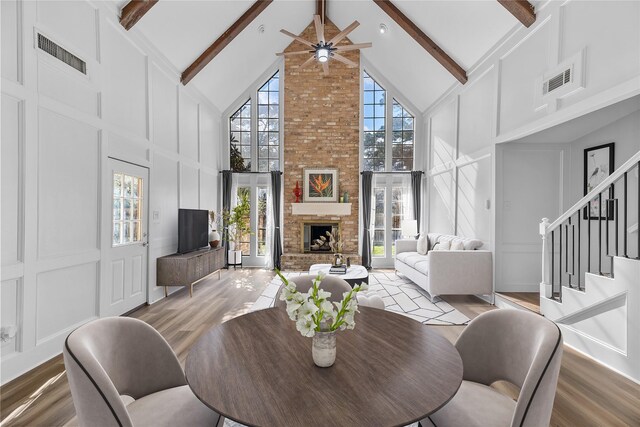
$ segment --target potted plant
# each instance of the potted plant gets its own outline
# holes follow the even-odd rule
[[[234,251],[238,247],[242,237],[248,234],[251,234],[250,223],[250,208],[249,191],[238,191],[238,201],[235,207],[229,211],[225,210],[223,213],[223,220],[227,227],[224,231],[226,240],[229,242],[229,250]]]

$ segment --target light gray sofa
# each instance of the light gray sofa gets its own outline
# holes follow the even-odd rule
[[[469,239],[462,239],[455,236],[429,233],[429,251],[424,255],[417,253],[418,239],[404,239],[396,241],[396,252],[394,264],[396,271],[403,274],[425,290],[430,296],[432,301],[436,301],[439,295],[490,295],[492,299],[493,287],[493,275],[492,252],[485,250],[476,250],[475,248],[482,245],[480,241]],[[462,242],[466,250],[433,250],[435,244],[441,242],[452,242],[458,240]]]

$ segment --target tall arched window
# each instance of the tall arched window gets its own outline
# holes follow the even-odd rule
[[[248,172],[252,171],[267,172],[280,169],[281,152],[280,147],[280,85],[279,72],[276,72],[237,110],[229,117],[230,169],[235,172]]]
[[[263,172],[280,169],[280,155],[279,118],[280,114],[279,93],[279,76],[277,72],[273,77],[262,86],[258,91],[258,128],[257,132],[258,149],[257,153],[258,159],[258,171]]]
[[[251,100],[249,99],[246,103],[237,110],[230,118],[230,169],[235,172],[251,171]]]
[[[372,221],[372,264],[377,267],[392,267],[395,253],[395,241],[401,237],[402,222],[412,217],[410,206],[410,175],[405,173],[414,169],[414,116],[398,100],[397,95],[391,87],[383,87],[369,73],[363,72],[362,93],[363,140],[361,148],[363,169],[386,174],[375,174],[373,182],[372,207],[371,217]]]
[[[232,205],[236,205],[238,200],[244,198],[249,201],[250,213],[246,219],[252,231],[240,237],[238,249],[242,251],[243,265],[263,267],[269,259],[270,237],[268,231],[268,208],[269,200],[268,193],[270,178],[268,172],[281,169],[281,101],[279,70],[265,81],[258,82],[240,98],[238,104],[243,103],[239,108],[229,115],[229,150],[230,169],[235,172],[233,180],[234,191]],[[265,172],[264,174],[246,173],[247,172]]]

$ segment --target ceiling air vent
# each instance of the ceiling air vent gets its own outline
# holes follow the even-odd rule
[[[571,82],[571,68],[567,68],[567,69],[553,77],[547,80],[543,84],[543,96],[561,87],[566,84]]]
[[[86,62],[82,60],[46,37],[41,34],[38,34],[38,47],[43,51],[49,54],[75,69],[86,75]]]

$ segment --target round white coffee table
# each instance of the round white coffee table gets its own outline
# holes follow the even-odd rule
[[[314,276],[321,272],[337,276],[343,279],[349,283],[352,287],[363,282],[368,284],[369,274],[366,268],[360,265],[356,265],[352,264],[351,266],[347,268],[347,272],[344,274],[340,274],[330,273],[331,264],[312,264],[309,270],[309,274]]]

